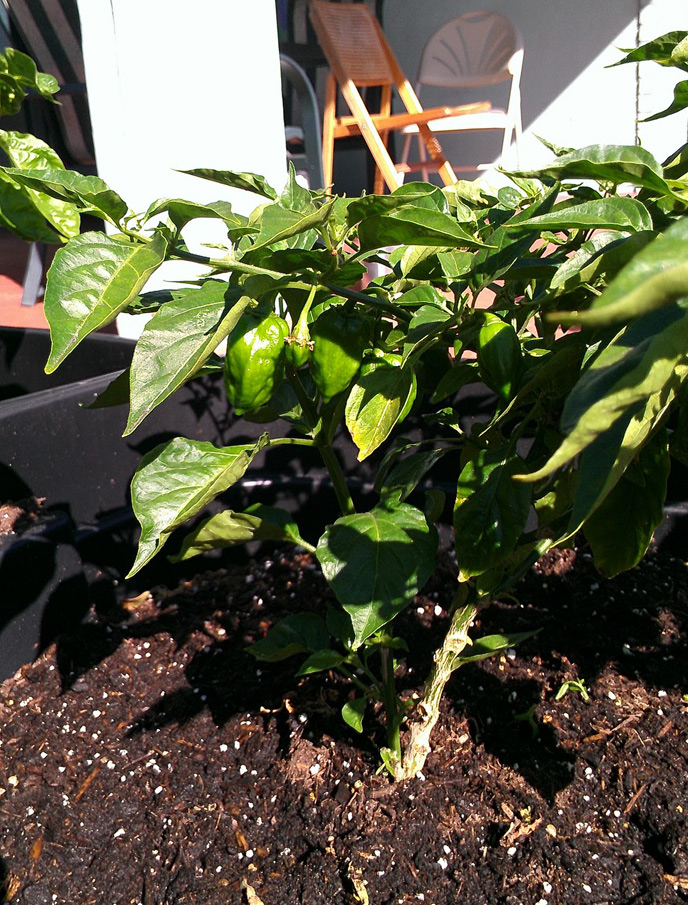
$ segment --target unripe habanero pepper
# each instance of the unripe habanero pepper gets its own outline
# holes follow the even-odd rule
[[[519,376],[522,360],[522,350],[518,336],[512,325],[493,314],[487,314],[478,335],[477,350],[477,357],[480,374],[486,385],[506,401],[512,397]]]
[[[322,312],[310,329],[313,346],[310,363],[313,379],[325,403],[329,402],[334,396],[346,390],[359,371],[364,352],[371,341],[371,325],[366,317],[345,311],[342,306],[331,306]]]
[[[263,316],[252,313],[245,313],[229,336],[224,366],[225,389],[229,400],[239,415],[259,409],[269,401],[283,377],[285,356],[285,341],[289,332],[288,323],[274,313]]]

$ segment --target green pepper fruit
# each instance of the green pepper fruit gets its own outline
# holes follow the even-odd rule
[[[259,409],[269,401],[283,378],[285,355],[285,341],[289,332],[288,323],[274,313],[264,316],[248,313],[243,315],[228,339],[224,368],[225,386],[228,398],[238,415]]]
[[[312,326],[311,333],[313,347],[310,364],[313,379],[322,396],[324,402],[328,403],[332,398],[347,389],[359,370],[365,349],[370,344],[372,335],[370,323],[366,317],[353,313],[348,313],[340,306],[331,306],[320,315]]]
[[[520,373],[522,362],[522,350],[518,336],[513,327],[494,314],[487,314],[478,335],[477,350],[477,357],[480,374],[483,381],[504,400],[508,401],[513,395]]]

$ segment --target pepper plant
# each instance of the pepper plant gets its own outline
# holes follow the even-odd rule
[[[469,630],[480,610],[509,589],[547,549],[585,535],[599,569],[609,576],[635,565],[645,553],[663,510],[671,453],[686,460],[686,420],[680,406],[687,371],[688,289],[685,260],[688,232],[688,144],[663,166],[640,147],[594,145],[578,150],[551,147],[554,162],[537,172],[512,174],[512,184],[495,192],[465,181],[446,188],[411,183],[386,196],[351,198],[304,190],[292,176],[280,194],[257,175],[194,169],[193,175],[256,193],[260,202],[250,217],[238,214],[225,202],[204,205],[178,199],[161,199],[137,215],[103,181],[54,168],[4,170],[22,188],[103,218],[111,231],[79,234],[57,253],[48,277],[44,306],[53,341],[46,370],[53,371],[85,337],[125,311],[150,313],[127,369],[100,401],[129,403],[128,435],[165,399],[201,372],[221,371],[234,415],[265,426],[258,441],[223,448],[181,437],[165,442],[144,456],[131,484],[132,504],[142,529],[132,575],[163,548],[171,534],[242,479],[259,451],[277,446],[309,447],[322,459],[341,511],[320,537],[304,537],[292,514],[258,504],[240,512],[227,508],[206,517],[186,535],[178,559],[256,539],[296,544],[315,556],[337,602],[324,617],[296,612],[273,626],[251,651],[265,661],[299,657],[299,675],[335,670],[350,679],[352,692],[341,714],[359,732],[373,701],[384,711],[388,741],[381,757],[396,780],[413,776],[424,764],[444,687],[455,669],[515,644],[521,636],[470,637]],[[433,574],[438,540],[437,521],[450,511],[459,575],[445,602],[451,619],[418,701],[402,700],[395,687],[395,670],[413,639],[398,637],[395,621]],[[374,463],[376,502],[362,511],[337,454],[335,439],[353,444],[359,462]],[[187,250],[183,230],[198,217],[219,220],[226,230],[227,244],[204,258]],[[149,277],[167,260],[189,260],[205,267],[201,278],[168,291],[145,292]],[[636,52],[665,63],[674,53],[684,69],[686,33],[673,33]],[[486,401],[479,419],[465,419],[467,393],[478,384]],[[449,498],[429,481],[439,464],[452,477]],[[383,274],[366,283],[368,265],[384,263]]]

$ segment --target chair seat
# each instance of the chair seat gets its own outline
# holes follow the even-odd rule
[[[507,122],[507,112],[497,107],[483,113],[468,114],[431,121],[429,125],[432,132],[446,132],[488,129],[504,129]],[[402,129],[403,134],[415,134],[419,131],[417,125],[409,125]]]

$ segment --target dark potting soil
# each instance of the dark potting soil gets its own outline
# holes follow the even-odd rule
[[[230,566],[177,587],[94,609],[88,622],[0,687],[0,867],[4,901],[29,905],[188,905],[392,905],[423,902],[427,905],[649,905],[688,902],[688,673],[688,570],[682,562],[659,554],[614,581],[601,580],[582,551],[548,555],[519,585],[514,599],[495,604],[481,615],[481,632],[541,630],[513,651],[459,670],[451,682],[425,771],[412,781],[395,786],[379,771],[375,743],[385,743],[375,714],[366,717],[366,734],[358,738],[338,716],[349,689],[331,674],[294,679],[294,663],[260,664],[246,651],[286,611],[321,608],[328,592],[310,557],[275,554],[244,567]],[[422,685],[432,648],[445,626],[454,580],[448,561],[399,625],[414,645],[399,680],[407,695]],[[589,699],[573,688],[558,696],[565,682],[583,678]]]

